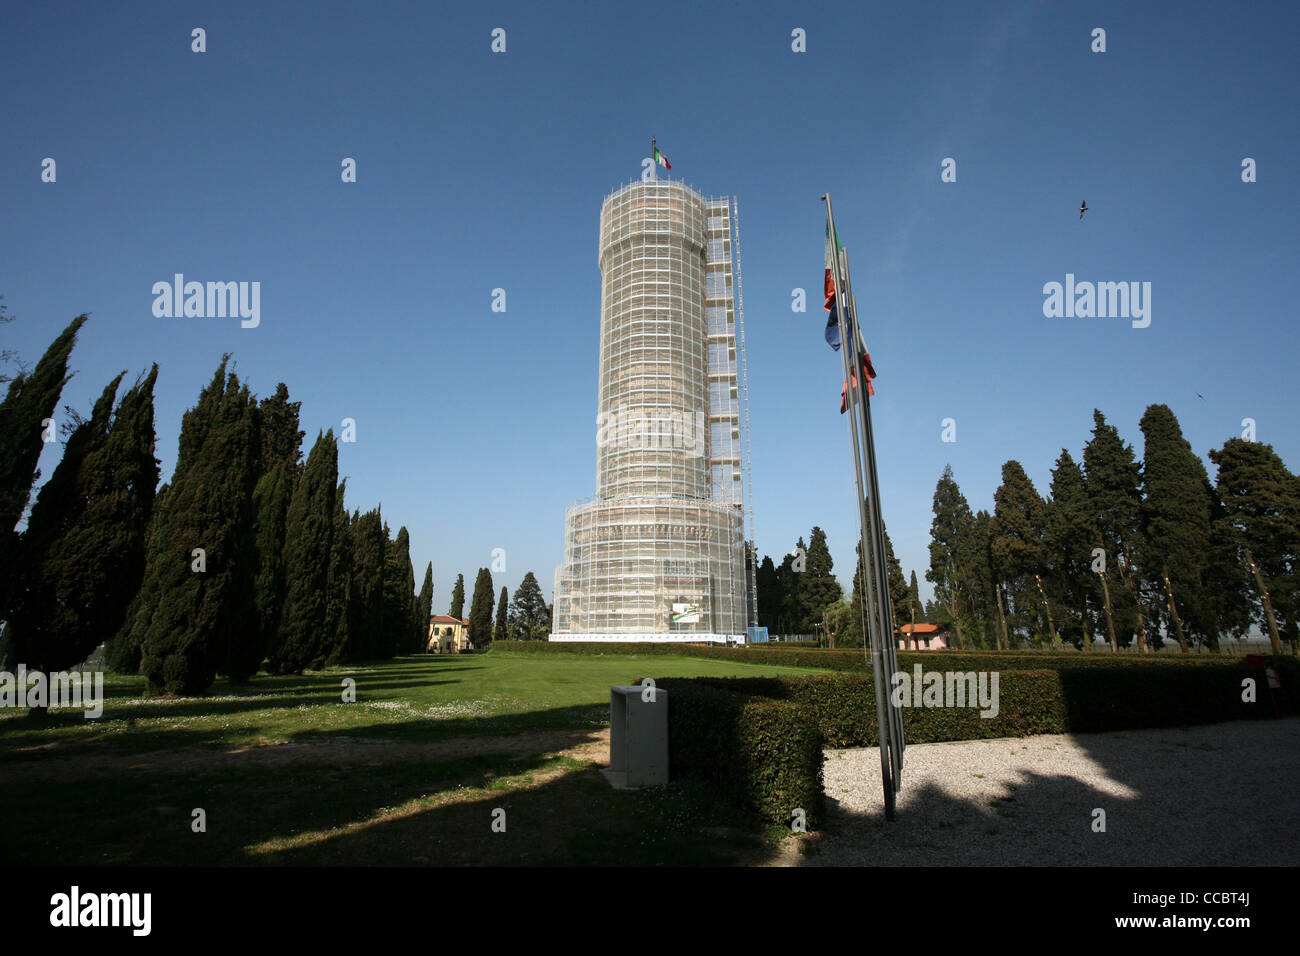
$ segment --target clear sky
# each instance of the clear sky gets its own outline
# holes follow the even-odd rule
[[[180,420],[226,351],[260,396],[286,381],[308,437],[353,417],[358,441],[339,446],[350,508],[381,504],[388,523],[409,527],[417,576],[433,561],[436,611],[446,611],[456,572],[472,576],[504,547],[510,591],[531,568],[550,598],[567,502],[593,493],[600,278],[596,261],[599,208],[608,191],[638,176],[653,134],[679,177],[706,194],[739,197],[758,550],[778,561],[815,523],[826,530],[841,581],[850,579],[857,523],[846,420],[839,415],[840,359],[822,340],[823,192],[831,192],[878,381],[873,407],[884,517],[904,566],[924,581],[933,486],[948,462],[973,508],[990,508],[1003,460],[1019,459],[1042,494],[1062,446],[1079,458],[1097,406],[1141,454],[1140,416],[1150,402],[1170,404],[1198,454],[1241,432],[1247,417],[1294,471],[1300,463],[1296,369],[1297,183],[1300,8],[1290,3],[958,3],[130,3],[7,4],[1,29],[0,292],[16,320],[0,336],[32,363],[71,317],[89,311],[64,399],[84,411],[113,374],[160,363],[156,420],[164,481],[174,468]],[[151,287],[178,272],[195,281],[260,281],[261,325],[242,329],[237,318],[155,318]],[[1043,285],[1075,280],[1151,282],[1150,327],[1121,318],[1045,318]],[[357,183],[340,182],[343,158],[357,160]],[[192,28],[206,29],[206,53],[191,52]],[[1257,161],[1257,183],[1242,183],[1243,158]],[[43,158],[56,160],[57,182],[41,182]],[[791,311],[794,289],[807,290],[808,312]],[[943,159],[956,160],[956,182],[940,182]],[[506,290],[506,313],[491,311],[494,288]],[[942,442],[942,419],[955,419],[956,442]],[[1106,52],[1091,52],[1095,27],[1106,30]],[[490,50],[496,27],[505,29],[505,53]],[[793,52],[793,30],[805,30],[806,52]]]

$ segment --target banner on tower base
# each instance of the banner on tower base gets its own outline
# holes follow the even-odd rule
[[[676,624],[700,623],[702,610],[699,605],[684,603],[672,603],[671,621]]]

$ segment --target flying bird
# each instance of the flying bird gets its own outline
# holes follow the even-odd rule
[[[1088,208],[1085,200],[1081,205],[1079,214],[1079,218],[1082,219]]]
[[[1200,392],[1196,393],[1198,398],[1200,398],[1204,401],[1205,400],[1203,394],[1202,396]]]

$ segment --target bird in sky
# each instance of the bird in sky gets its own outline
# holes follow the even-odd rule
[[[1088,208],[1085,200],[1081,205],[1079,214],[1079,218],[1082,219]]]
[[[1200,392],[1196,393],[1198,398],[1200,398],[1204,401],[1205,400],[1203,394],[1202,396]]]

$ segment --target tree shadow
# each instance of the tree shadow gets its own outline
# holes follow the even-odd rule
[[[827,815],[816,853],[802,861],[803,865],[1150,866],[1293,866],[1300,848],[1300,717],[1275,721],[1239,721],[1222,724],[981,741],[909,746],[895,822],[885,820],[876,750],[851,765],[862,774],[847,792],[837,790],[834,762],[845,758],[829,753]],[[1071,743],[1084,758],[1065,766],[1053,754],[1064,754]],[[1097,831],[1098,810],[1104,811],[1105,832]]]

